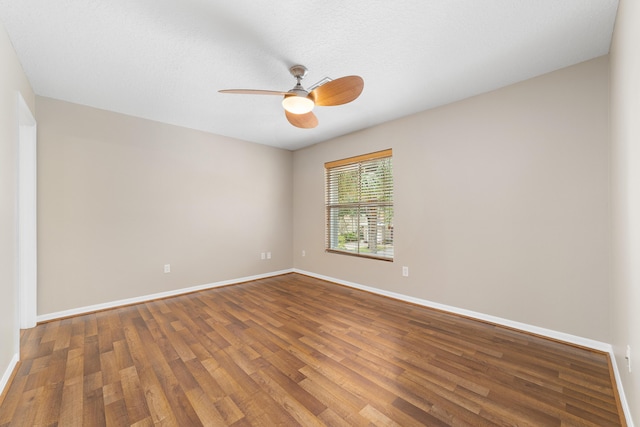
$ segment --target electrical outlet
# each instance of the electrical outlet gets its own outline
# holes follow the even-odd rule
[[[170,264],[165,264],[164,267],[164,273],[170,273],[171,269],[171,268]]]
[[[301,253],[302,257],[305,257],[306,255],[306,251],[304,250],[303,249]]]
[[[630,345],[627,345],[626,354],[625,358],[627,362],[628,371],[630,374],[631,370],[631,349]]]
[[[409,276],[409,268],[407,266],[403,266],[402,269],[402,276],[407,277]]]
[[[265,260],[266,259],[266,255],[265,252],[262,252],[261,255],[261,260]]]
[[[267,252],[267,259],[271,259],[271,252]]]

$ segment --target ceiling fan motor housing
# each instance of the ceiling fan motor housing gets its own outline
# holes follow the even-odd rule
[[[298,78],[298,82],[305,77],[308,71],[308,70],[305,66],[301,65],[295,65],[291,67],[290,68],[290,72],[297,80]]]

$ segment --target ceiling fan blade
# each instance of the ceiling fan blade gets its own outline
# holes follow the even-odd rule
[[[294,114],[289,112],[285,110],[285,114],[288,121],[294,126],[301,128],[314,128],[318,125],[318,121],[316,116],[311,112],[303,114]]]
[[[288,92],[275,91],[265,90],[240,89],[239,89],[229,89],[225,90],[219,90],[220,93],[242,94],[261,95],[276,95],[283,96],[287,94]]]
[[[364,85],[363,79],[359,76],[347,76],[333,80],[314,89],[310,94],[316,105],[323,106],[332,106],[346,104],[356,99],[362,92]]]

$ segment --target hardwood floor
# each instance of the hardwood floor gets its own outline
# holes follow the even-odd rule
[[[156,426],[318,426],[415,426],[615,426],[624,425],[606,355],[352,289],[297,274],[291,274],[45,323],[22,333],[22,361],[0,408],[0,426]]]

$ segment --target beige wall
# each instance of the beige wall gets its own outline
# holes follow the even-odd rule
[[[603,57],[473,98],[388,123],[294,152],[294,265],[298,269],[477,312],[609,343],[611,338],[609,302],[610,259],[608,87],[608,58]],[[388,148],[393,148],[395,191],[395,263],[324,253],[324,162]],[[409,266],[410,277],[401,277],[401,266]]]
[[[613,223],[614,238],[613,253],[613,345],[626,396],[636,423],[640,422],[640,341],[640,53],[638,49],[640,13],[640,3],[632,0],[620,0],[611,52],[611,100]],[[625,354],[627,344],[632,347],[632,373],[628,372]]]
[[[38,97],[36,101],[38,125],[38,181],[39,315],[271,272],[291,268],[292,152],[282,150],[50,99]],[[259,254],[271,250],[273,259],[262,261]],[[171,264],[171,273],[163,274],[163,264]]]
[[[17,272],[17,168],[18,128],[18,92],[22,95],[32,112],[35,99],[33,93],[4,28],[0,23],[0,214],[0,378],[5,373],[14,355],[18,353],[14,339],[18,329],[16,300]]]

